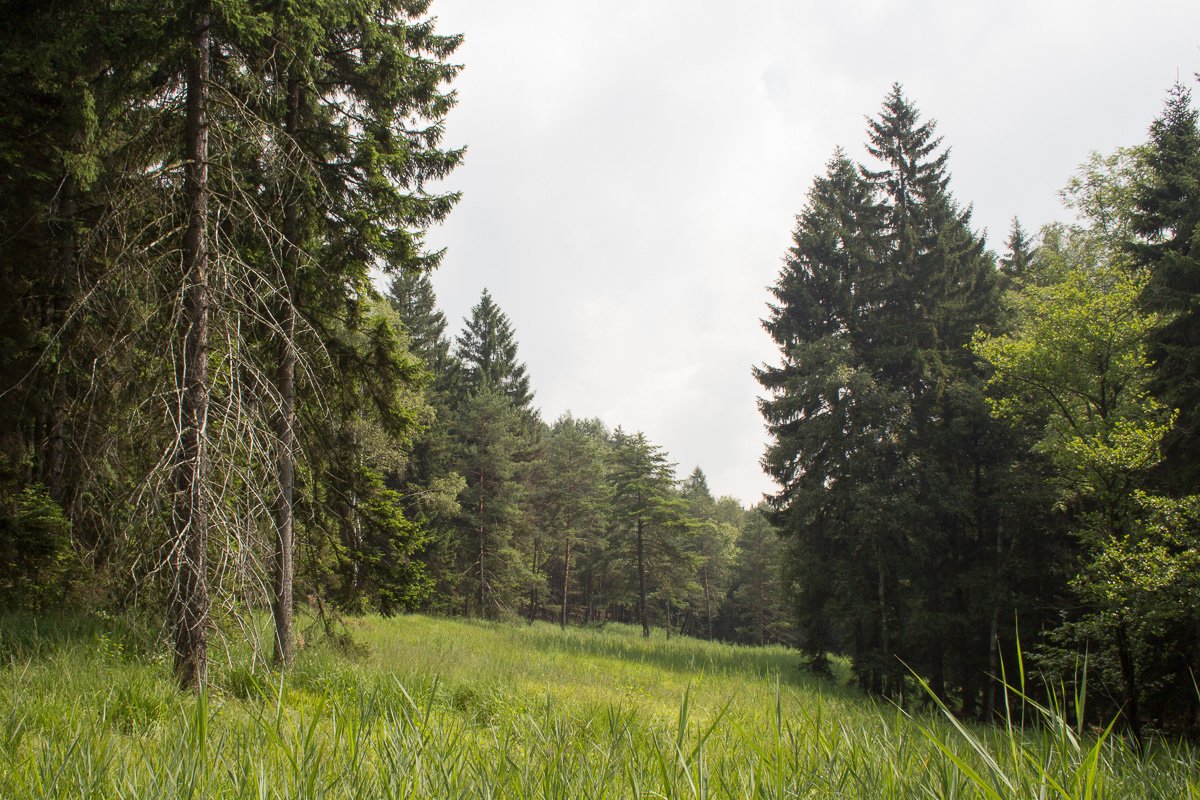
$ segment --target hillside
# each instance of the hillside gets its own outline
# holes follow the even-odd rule
[[[567,629],[406,616],[349,618],[331,638],[309,618],[298,627],[308,643],[286,677],[263,668],[244,647],[213,650],[212,688],[199,698],[176,691],[165,649],[135,623],[105,618],[0,618],[0,797],[300,797],[559,798],[644,797],[1038,797],[1189,798],[1200,792],[1197,752],[1177,745],[1157,745],[1140,761],[1121,740],[1089,732],[1077,744],[1070,726],[1028,734],[956,730],[936,711],[915,717],[798,670],[797,655],[783,648],[745,648],[679,637],[643,639],[634,628]],[[227,641],[246,641],[241,630]]]

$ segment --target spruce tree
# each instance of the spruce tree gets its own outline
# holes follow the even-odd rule
[[[944,695],[952,683],[962,690],[963,708],[975,709],[987,650],[983,593],[971,579],[987,560],[996,485],[1008,467],[982,394],[983,369],[965,347],[978,327],[996,325],[999,295],[998,274],[981,238],[970,229],[970,210],[962,210],[949,192],[948,157],[931,121],[924,121],[896,85],[868,127],[868,151],[877,160],[874,168],[857,168],[839,152],[814,187],[798,220],[792,250],[775,288],[767,329],[781,349],[782,363],[757,371],[770,395],[760,403],[773,439],[763,462],[781,488],[773,499],[776,521],[788,536],[787,578],[795,588],[801,645],[822,668],[826,649],[849,651],[861,684],[878,691],[897,692],[903,685],[906,664],[928,678],[934,691]]]
[[[1162,314],[1162,322],[1151,335],[1149,356],[1153,366],[1153,390],[1160,401],[1179,412],[1176,427],[1164,438],[1165,472],[1171,485],[1183,495],[1200,491],[1200,291],[1200,130],[1189,90],[1179,83],[1171,89],[1162,115],[1152,123],[1146,155],[1147,177],[1136,187],[1133,229],[1138,238],[1129,246],[1140,267],[1147,270],[1149,277],[1141,300],[1145,309]]]
[[[825,175],[815,180],[793,234],[793,243],[774,287],[765,327],[780,349],[781,364],[756,369],[756,376],[769,394],[759,404],[772,438],[762,465],[781,488],[771,499],[775,520],[789,540],[789,579],[795,584],[800,644],[821,665],[828,650],[852,651],[864,676],[868,651],[886,650],[888,608],[891,593],[886,555],[891,553],[884,509],[871,526],[860,512],[862,495],[887,478],[898,461],[894,444],[908,417],[899,395],[882,387],[857,350],[872,345],[867,313],[878,303],[879,267],[884,251],[882,211],[856,166],[839,149],[830,160]],[[860,565],[877,569],[876,580],[848,565],[846,555],[861,547]]]
[[[999,266],[1006,288],[1015,288],[1021,286],[1027,279],[1033,255],[1033,243],[1021,225],[1019,219],[1014,217],[1011,223],[1009,235],[1005,245],[1007,253],[999,260]]]
[[[428,273],[408,270],[399,270],[390,283],[388,298],[402,321],[413,353],[422,359],[436,383],[442,383],[449,368],[451,344],[446,332],[448,325],[444,313],[438,308],[432,282]]]
[[[493,300],[489,292],[484,288],[479,302],[474,306],[461,334],[457,338],[456,356],[461,367],[464,385],[468,394],[476,394],[488,388],[499,391],[508,397],[516,408],[529,415],[537,414],[532,407],[533,393],[530,389],[530,381],[525,364],[519,361],[517,355],[518,347],[510,320]]]

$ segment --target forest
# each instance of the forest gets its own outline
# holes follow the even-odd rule
[[[998,256],[972,224],[971,207],[952,194],[949,148],[897,83],[867,123],[865,164],[837,149],[810,188],[763,315],[779,359],[754,368],[770,442],[761,462],[778,489],[753,508],[713,494],[699,465],[686,474],[647,436],[595,418],[543,418],[512,322],[484,287],[461,331],[452,331],[429,278],[442,258],[425,234],[454,211],[453,172],[466,153],[443,144],[462,36],[437,30],[427,0],[79,0],[5,4],[0,41],[0,282],[0,610],[38,615],[65,611],[151,617],[180,688],[204,688],[213,651],[242,636],[257,655],[290,666],[303,644],[294,617],[420,614],[571,627],[633,625],[640,633],[783,646],[816,675],[847,673],[864,692],[910,706],[928,696],[961,718],[994,722],[1014,704],[1086,692],[1089,723],[1115,720],[1139,747],[1152,736],[1200,733],[1200,177],[1200,127],[1189,81],[1172,86],[1143,143],[1088,158],[1062,192],[1075,220],[1027,230],[1016,218]],[[1016,691],[1001,678],[1027,669],[1045,682]]]

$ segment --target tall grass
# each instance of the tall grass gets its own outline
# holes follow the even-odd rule
[[[781,648],[740,648],[681,638],[644,640],[633,629],[563,630],[548,625],[516,626],[409,617],[350,620],[351,648],[312,642],[286,675],[264,669],[249,652],[235,647],[216,663],[209,692],[198,697],[177,693],[149,635],[120,621],[90,619],[35,623],[27,618],[0,619],[0,797],[391,798],[1010,798],[1200,798],[1200,770],[1194,748],[1159,742],[1141,756],[1115,733],[1066,725],[1060,709],[1046,708],[1043,725],[985,729],[963,725],[936,709],[917,717],[798,671],[796,655]]]

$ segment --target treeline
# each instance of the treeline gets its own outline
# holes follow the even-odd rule
[[[894,696],[916,689],[915,676],[963,714],[991,718],[1006,706],[998,676],[1019,684],[1018,665],[1030,670],[1029,692],[1047,685],[1085,690],[1092,719],[1121,718],[1131,731],[1198,728],[1195,676],[1200,669],[1200,316],[1200,132],[1187,88],[1176,85],[1146,144],[1089,160],[1063,193],[1078,222],[1048,225],[1030,237],[1015,219],[1003,257],[994,257],[949,189],[948,151],[897,85],[868,127],[868,164],[853,163],[840,149],[812,185],[773,295],[766,327],[780,348],[781,361],[757,372],[769,396],[760,404],[773,438],[764,463],[780,487],[772,499],[774,520],[787,539],[789,576],[796,590],[799,642],[820,670],[829,652],[847,653],[863,687]]]
[[[474,616],[557,620],[562,624],[622,621],[679,632],[751,642],[778,642],[789,630],[780,576],[780,542],[760,509],[745,510],[734,498],[714,498],[699,467],[680,482],[666,453],[642,434],[610,429],[598,419],[577,419],[568,414],[548,425],[540,419],[511,324],[486,290],[452,343],[427,275],[399,275],[391,284],[389,298],[411,334],[414,351],[432,371],[429,395],[434,420],[417,439],[403,468],[385,478],[398,493],[408,518],[418,522],[428,539],[412,557],[430,583],[420,607]],[[393,608],[388,587],[380,586],[372,603],[383,610]]]
[[[786,635],[776,540],[762,514],[711,496],[700,471],[680,483],[665,453],[642,436],[567,417],[549,425],[540,419],[509,322],[486,293],[456,342],[449,341],[427,277],[441,256],[424,246],[423,231],[449,213],[457,196],[438,187],[464,155],[440,144],[460,37],[436,32],[425,0],[72,0],[52,3],[3,3],[0,37],[0,176],[0,305],[0,604],[6,607],[137,607],[161,611],[182,685],[204,683],[208,637],[241,613],[271,608],[277,660],[293,656],[292,610],[299,597],[326,607],[389,613],[411,609],[580,623],[619,619],[702,635],[775,642]],[[375,288],[380,271],[392,280],[388,295]]]

